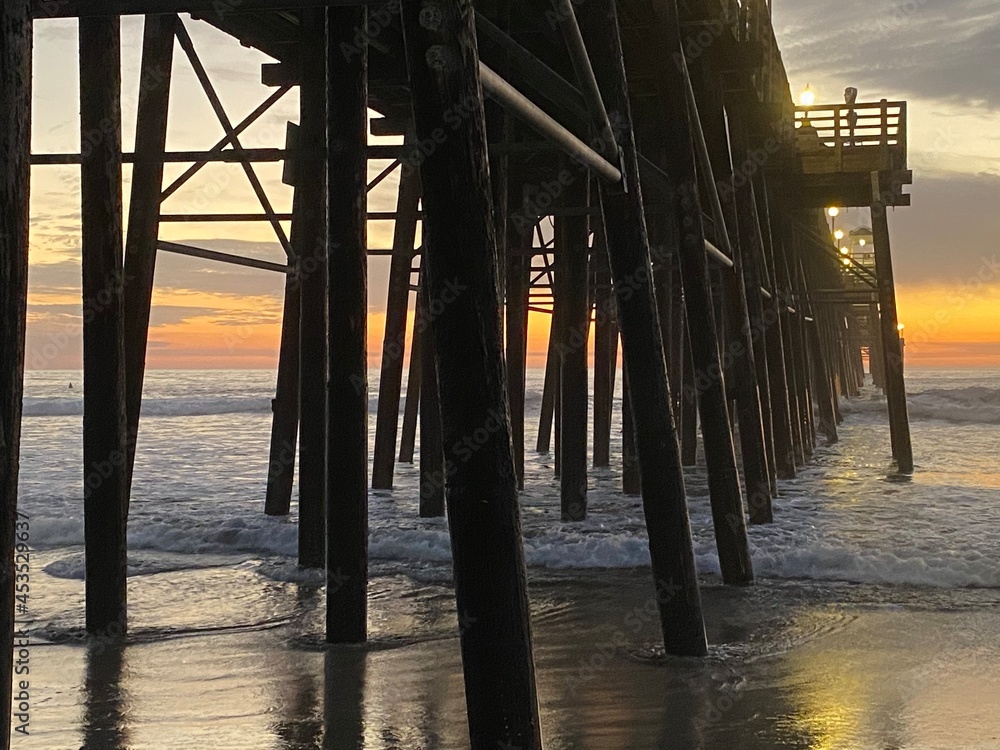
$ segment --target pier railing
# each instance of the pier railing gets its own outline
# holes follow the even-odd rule
[[[797,106],[795,110],[796,144],[802,157],[820,157],[819,163],[813,158],[814,168],[807,171],[837,172],[870,171],[874,169],[887,169],[907,164],[907,114],[906,103],[883,100],[876,103],[862,103],[858,104]]]

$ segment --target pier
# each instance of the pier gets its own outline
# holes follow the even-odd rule
[[[84,484],[87,631],[102,638],[127,633],[126,530],[157,254],[177,253],[284,275],[285,291],[270,448],[259,469],[268,489],[253,512],[288,515],[298,466],[299,565],[327,570],[325,638],[329,644],[362,644],[367,638],[368,489],[392,489],[396,462],[419,462],[421,515],[448,517],[460,630],[471,747],[541,748],[519,503],[526,451],[553,452],[563,523],[586,519],[588,470],[614,460],[609,447],[615,384],[623,384],[622,492],[642,496],[664,650],[696,657],[708,652],[682,472],[703,450],[723,582],[737,587],[754,584],[747,527],[771,522],[781,511],[781,480],[795,477],[821,443],[837,441],[839,398],[855,396],[867,375],[886,392],[895,470],[913,473],[888,210],[909,205],[906,102],[795,104],[765,0],[552,0],[4,0],[0,16],[0,466],[4,675],[11,673],[17,480],[27,294],[30,167],[80,165],[83,230]],[[31,33],[36,22],[79,17],[82,152],[31,154]],[[259,73],[272,92],[241,122],[231,119],[187,29],[204,22],[272,58]],[[207,164],[240,164],[257,200],[242,213],[168,213],[162,205]],[[192,69],[225,136],[199,151],[167,150],[171,77],[182,62]],[[160,239],[161,224],[258,222],[271,226],[284,261],[264,261]],[[374,447],[368,445],[368,258],[391,258]],[[145,16],[135,151],[122,151],[120,16]],[[538,434],[527,434],[524,416],[528,318],[542,314],[551,326]],[[294,87],[301,109],[283,148],[245,148],[240,135]],[[290,207],[273,203],[256,167],[278,161],[295,196]],[[847,208],[870,208],[871,227],[835,240],[828,219]],[[367,211],[368,196],[398,173],[394,212]],[[366,228],[371,221],[393,221],[392,247],[370,247]],[[122,164],[134,165],[127,217],[122,205]],[[10,693],[3,693],[4,743],[10,734]],[[164,164],[190,165],[165,185]],[[395,145],[370,143],[371,136],[394,136]]]

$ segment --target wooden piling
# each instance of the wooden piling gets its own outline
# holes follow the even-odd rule
[[[413,464],[414,457],[421,388],[421,350],[422,336],[415,326],[411,334],[410,355],[408,369],[406,393],[403,410],[403,421],[400,439],[399,462]],[[419,293],[417,297],[419,306]]]
[[[429,310],[428,287],[425,270],[422,265],[420,288],[418,292],[417,315],[417,326],[421,333],[420,383],[419,510],[420,517],[439,517],[445,515],[445,504],[446,468],[443,448],[438,376],[434,353],[435,347]]]
[[[28,0],[15,0],[0,4],[0,161],[6,173],[0,183],[0,294],[0,414],[0,571],[0,619],[2,626],[0,645],[0,749],[7,750],[10,745],[15,596],[14,554],[17,542],[27,540],[27,534],[18,540],[18,529],[17,498],[23,386],[28,266],[32,64],[33,24]]]
[[[633,412],[631,391],[627,375],[623,366],[622,385],[622,415],[621,419],[622,429],[622,490],[624,495],[641,495],[642,487],[639,460],[636,444],[635,429],[635,420]]]
[[[126,628],[127,572],[126,526],[128,477],[125,402],[121,140],[120,16],[106,15],[79,19],[80,115],[82,147],[81,176],[81,227],[83,283],[83,340],[84,389],[83,446],[84,472],[84,530],[86,553],[86,628],[92,634],[103,636],[122,635]]]
[[[538,750],[541,744],[514,462],[506,397],[497,249],[492,218],[486,137],[472,0],[439,0],[429,6],[408,2],[402,4],[401,14],[416,132],[421,140],[441,131],[448,134],[422,163],[421,176],[427,242],[424,254],[430,298],[443,302],[432,323],[440,393],[448,395],[441,403],[442,429],[451,470],[447,498],[471,746],[475,750],[492,750],[501,745]],[[470,115],[453,124],[444,119],[460,107]]]
[[[272,405],[272,422],[270,438],[267,485],[265,496],[265,513],[272,516],[287,515],[290,511],[299,420],[299,360],[300,292],[297,274],[286,274],[275,395]],[[296,219],[297,201],[293,199],[293,222],[291,242],[295,242],[296,226],[301,219]]]
[[[325,563],[325,510],[327,503],[326,465],[327,407],[327,255],[328,251],[326,187],[327,173],[325,160],[322,155],[326,147],[326,59],[322,13],[310,10],[304,14],[308,28],[303,30],[300,93],[300,118],[299,145],[303,155],[295,161],[296,188],[300,203],[301,226],[297,228],[296,271],[300,287],[300,332],[299,529],[298,550],[300,567],[323,568]]]
[[[372,476],[372,489],[392,489],[393,479],[405,345],[405,334],[411,272],[418,219],[419,189],[419,174],[414,170],[404,169],[400,177],[387,296],[385,330],[382,351]]]
[[[696,466],[698,438],[698,411],[695,370],[686,310],[682,310],[682,324],[681,341],[682,361],[681,365],[682,373],[681,414],[681,428],[680,433],[682,464],[687,467]]]
[[[165,146],[175,33],[178,20],[176,14],[146,15],[144,20],[143,47],[140,73],[135,145],[136,162],[133,166],[127,230],[124,253],[124,341],[126,382],[127,466],[127,483],[130,490],[137,441],[158,236]]]
[[[885,370],[886,393],[889,410],[890,428],[898,470],[902,474],[911,474],[914,469],[903,369],[902,349],[899,336],[889,230],[885,203],[880,189],[888,182],[877,172],[873,172],[871,213],[879,299],[883,357]]]
[[[343,55],[343,48],[353,43],[356,28],[366,28],[367,10],[365,6],[330,8],[325,11],[328,30],[326,49],[327,94],[328,274],[328,342],[326,559],[326,640],[330,643],[360,643],[367,638],[368,513],[367,261],[367,48],[362,44],[359,55]],[[391,421],[398,423],[398,382]],[[311,9],[305,13],[316,15],[322,24],[324,11]],[[390,445],[387,454],[391,468],[395,445]],[[412,213],[406,218],[415,228],[415,200]]]
[[[869,304],[868,315],[869,357],[869,371],[873,386],[884,387],[884,366],[881,348],[881,324],[879,318],[878,304],[874,302]]]
[[[671,654],[704,655],[707,651],[681,465],[653,287],[651,261],[624,65],[615,0],[592,0],[577,7],[600,88],[604,93],[608,110],[619,114],[622,127],[617,135],[624,162],[627,185],[599,184],[604,229],[615,290],[634,432],[641,470],[642,497],[665,651]]]
[[[506,336],[507,392],[511,419],[512,437],[519,490],[524,488],[525,448],[525,391],[531,255],[534,229],[533,219],[526,218],[522,211],[514,228],[521,231],[509,231],[510,249],[506,265]]]
[[[548,453],[550,449],[553,427],[555,420],[558,385],[559,360],[558,351],[558,338],[561,327],[558,312],[558,294],[554,285],[552,289],[553,301],[553,308],[550,320],[550,326],[543,380],[543,386],[536,443],[536,453]]]
[[[557,273],[564,277],[559,283],[563,318],[563,335],[560,342],[560,432],[560,490],[562,520],[579,521],[587,517],[587,498],[588,339],[590,326],[589,281],[589,226],[587,214],[581,213],[555,217],[555,234]],[[589,174],[576,174],[574,181],[565,188],[564,203],[568,208],[585,208],[589,206]]]
[[[610,442],[615,372],[617,367],[618,332],[615,319],[609,266],[602,231],[598,228],[595,234],[592,258],[595,298],[594,328],[593,443],[593,466],[606,467],[610,465]]]

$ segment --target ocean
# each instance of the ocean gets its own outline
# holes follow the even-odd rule
[[[916,471],[906,479],[892,474],[885,400],[873,387],[843,404],[839,443],[821,447],[794,480],[780,481],[774,524],[750,528],[756,585],[743,590],[720,586],[703,465],[684,470],[711,651],[703,660],[667,658],[660,653],[640,500],[620,494],[620,411],[612,430],[612,468],[591,470],[589,518],[578,524],[562,523],[551,455],[528,452],[522,514],[531,599],[543,737],[548,749],[661,748],[1000,748],[1000,465],[1000,370],[911,371],[907,382]],[[395,490],[370,492],[370,643],[365,647],[322,647],[322,575],[296,568],[296,515],[274,519],[263,515],[273,371],[148,371],[129,523],[129,635],[125,646],[88,642],[83,635],[82,391],[79,371],[28,372],[25,387],[19,509],[28,516],[30,541],[30,734],[14,734],[15,748],[183,748],[299,750],[305,748],[461,748],[468,743],[446,520],[417,517],[417,466],[397,464]],[[530,370],[527,387],[528,445],[533,445],[543,372]],[[370,431],[373,445],[378,372],[370,372]]]

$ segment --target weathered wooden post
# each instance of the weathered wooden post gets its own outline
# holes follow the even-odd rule
[[[622,490],[625,495],[641,495],[641,479],[635,432],[636,428],[633,412],[631,390],[628,377],[623,364],[622,387],[622,415],[621,419],[622,429]]]
[[[403,421],[399,452],[399,462],[413,464],[414,456],[421,390],[421,366],[422,336],[415,326],[411,334],[411,341],[407,380],[406,393],[403,410]],[[418,293],[415,308],[420,305]]]
[[[17,499],[23,384],[28,266],[31,103],[33,26],[30,0],[15,0],[0,4],[0,162],[5,173],[0,181],[0,337],[0,448],[0,619],[3,623],[0,644],[0,748],[6,750],[10,747],[15,587],[14,555],[18,520]]]
[[[545,366],[536,445],[536,453],[549,453],[551,443],[553,428],[558,423],[556,418],[559,382],[559,365],[558,342],[562,327],[559,314],[558,273],[551,289],[553,301]]]
[[[596,75],[608,109],[622,125],[617,137],[624,164],[624,182],[614,185],[599,183],[604,229],[616,299],[636,445],[639,456],[642,498],[665,651],[672,654],[703,655],[707,650],[678,443],[675,431],[652,278],[652,271],[636,151],[615,0],[592,0],[577,7]]]
[[[689,324],[686,309],[684,309],[681,318],[682,322],[681,343],[682,362],[681,423],[680,435],[682,462],[684,466],[695,466],[697,457],[698,431],[698,409],[695,370],[690,340]]]
[[[126,380],[127,476],[130,491],[139,422],[158,234],[169,97],[175,34],[178,19],[175,14],[145,16],[136,126],[135,152],[137,159],[133,167],[124,262],[124,341]]]
[[[299,532],[298,549],[300,567],[323,568],[325,563],[325,511],[327,503],[326,463],[327,459],[327,267],[328,237],[326,148],[327,144],[327,86],[324,20],[320,11],[307,10],[303,14],[304,25],[301,55],[299,152],[295,160],[296,186],[301,223],[296,229],[296,271],[300,287],[300,325]]]
[[[878,172],[873,172],[871,213],[879,298],[882,344],[885,371],[886,393],[889,410],[890,428],[893,440],[894,454],[899,472],[903,474],[912,473],[914,469],[903,370],[902,350],[899,336],[889,232],[886,211],[886,202],[881,190],[886,182]]]
[[[559,283],[564,327],[559,345],[560,375],[560,464],[561,512],[563,521],[583,520],[587,513],[587,442],[588,340],[590,321],[588,257],[589,253],[589,226],[586,211],[589,207],[589,174],[578,174],[566,188],[564,204],[572,213],[555,217],[555,227],[557,274],[564,276]]]
[[[472,0],[408,0],[402,4],[402,21],[416,132],[421,139],[439,135],[437,148],[425,158],[421,170],[426,238],[424,257],[429,295],[443,303],[431,326],[435,342],[444,443],[453,467],[446,489],[471,745],[474,750],[492,750],[503,745],[537,750],[541,745],[515,471],[506,398],[497,252],[492,215],[485,122],[480,84]],[[469,115],[451,123],[445,117],[460,108]]]
[[[513,229],[517,231],[509,233],[510,248],[506,266],[506,355],[508,382],[507,387],[512,426],[512,437],[519,490],[524,488],[525,445],[525,389],[531,258],[535,218],[526,216],[523,209],[513,215]]]
[[[367,8],[362,6],[326,9],[307,10],[321,25],[317,41],[325,41],[327,92],[327,163],[329,248],[328,255],[328,324],[329,334],[327,416],[326,599],[326,641],[333,643],[362,643],[367,638],[368,484],[367,283],[367,45],[354,55],[342,52],[351,45],[358,28],[366,28]],[[392,417],[394,426],[398,420],[398,387]],[[391,463],[395,449],[392,445],[387,453]]]
[[[411,272],[418,219],[419,187],[419,175],[416,170],[403,168],[400,178],[387,294],[385,330],[383,343],[372,475],[372,489],[390,489],[393,484],[393,473],[396,454],[396,440],[399,421],[399,407],[405,347],[405,334]]]
[[[285,278],[275,395],[272,405],[272,422],[270,439],[267,484],[265,495],[265,514],[270,515],[287,515],[290,511],[299,420],[299,364],[300,296],[299,281],[296,273],[288,273]],[[294,247],[298,227],[301,221],[301,212],[297,197],[293,196],[293,217],[290,241]],[[289,258],[290,267],[295,268],[295,258]]]
[[[125,392],[121,152],[120,49],[120,16],[106,15],[79,19],[81,160],[81,224],[83,287],[83,325],[84,403],[83,436],[86,573],[86,627],[89,633],[102,636],[123,635],[126,626],[127,574],[126,532],[128,481]]]
[[[879,318],[878,303],[873,302],[869,304],[868,315],[869,361],[869,369],[873,386],[884,387],[884,367],[881,348],[881,324]]]
[[[445,487],[446,481],[437,369],[434,353],[435,345],[431,324],[430,303],[426,270],[422,262],[419,284],[415,330],[419,330],[421,355],[420,360],[420,383],[419,508],[419,517],[439,517],[445,515]]]
[[[593,466],[606,467],[610,465],[610,441],[613,404],[614,383],[617,366],[618,333],[614,310],[613,296],[606,247],[604,243],[604,233],[599,227],[595,233],[593,254],[595,303],[594,321],[594,375],[593,398],[594,413],[593,420]]]

